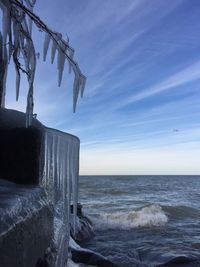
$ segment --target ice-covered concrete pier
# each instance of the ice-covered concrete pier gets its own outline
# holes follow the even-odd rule
[[[0,188],[0,267],[27,267],[44,266],[39,264],[45,262],[46,266],[62,267],[67,265],[68,253],[68,247],[70,235],[70,222],[73,222],[73,231],[76,231],[76,212],[72,216],[70,212],[70,206],[72,203],[76,211],[78,196],[79,146],[80,143],[78,138],[72,135],[53,129],[47,128],[38,121],[34,119],[32,126],[28,128],[25,127],[26,115],[20,112],[11,110],[0,109]]]

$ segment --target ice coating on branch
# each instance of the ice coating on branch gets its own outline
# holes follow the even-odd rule
[[[33,8],[36,2],[36,0],[32,1],[28,0],[25,0],[26,4],[26,5],[31,12],[33,12]],[[32,24],[33,22],[31,18],[28,18],[28,26],[30,35],[32,35]]]
[[[33,88],[36,64],[36,54],[32,37],[32,22],[38,29],[46,34],[43,49],[43,58],[46,59],[47,54],[49,47],[49,43],[52,42],[51,53],[51,62],[54,62],[55,55],[57,51],[58,84],[60,87],[64,69],[65,61],[67,61],[69,65],[69,74],[72,70],[74,74],[73,99],[73,111],[75,111],[80,90],[82,97],[84,89],[86,78],[81,72],[77,64],[74,60],[74,50],[69,44],[69,40],[65,41],[60,33],[53,31],[37,16],[33,12],[33,8],[35,4],[36,0],[0,0],[0,7],[3,13],[2,20],[2,29],[0,29],[2,33],[2,57],[5,63],[4,70],[3,72],[6,74],[8,62],[13,59],[16,71],[16,98],[18,101],[20,86],[20,76],[21,72],[26,74],[29,83],[29,87],[27,97],[27,121],[26,125],[30,127],[33,114],[34,99],[33,95],[34,91]],[[0,89],[0,101],[1,107],[4,107],[6,88],[5,86],[6,82],[6,75],[4,75],[4,87]]]
[[[11,27],[10,8],[11,9],[10,3],[7,0],[7,7],[3,6],[3,17],[2,22],[3,30],[2,28],[3,36],[3,58],[6,59],[7,57],[7,47],[6,49],[7,39],[9,38]]]
[[[46,189],[49,197],[54,204],[60,203],[62,212],[62,218],[66,233],[68,233],[69,238],[70,220],[71,215],[70,210],[71,200],[73,200],[74,220],[74,231],[76,231],[76,213],[78,198],[78,183],[79,161],[79,147],[80,143],[78,139],[74,136],[52,129],[46,128],[44,144],[45,157],[44,164],[43,176],[41,182]]]

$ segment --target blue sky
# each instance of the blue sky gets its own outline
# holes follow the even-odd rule
[[[68,75],[66,69],[61,88],[57,88],[57,80],[56,65],[51,66],[49,58],[44,64],[41,57],[38,62],[35,85],[35,111],[42,122],[47,125],[77,135],[81,141],[81,153],[80,170],[81,174],[200,174],[200,43],[200,0],[175,0],[171,1],[157,0],[65,0],[49,1],[37,0],[35,11],[51,28],[69,36],[71,45],[75,48],[75,57],[79,64],[83,73],[87,76],[87,84],[84,98],[79,100],[76,114],[72,114],[72,98],[71,94],[73,77]],[[7,102],[7,107],[25,111],[25,96],[27,85],[23,80],[19,103],[15,102],[13,91],[8,89]],[[37,51],[41,52],[44,35],[36,30],[34,36]],[[9,74],[8,88],[14,88],[12,65]]]

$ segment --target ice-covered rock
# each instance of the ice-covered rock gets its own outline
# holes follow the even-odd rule
[[[50,247],[53,236],[53,212],[52,207],[47,198],[44,189],[37,185],[25,186],[20,185],[4,180],[0,180],[0,252],[0,266],[5,267],[18,267],[35,266],[35,265],[39,258],[43,258],[49,246]]]
[[[73,224],[71,221],[71,235],[74,239],[74,240],[78,241],[82,241],[86,239],[90,238],[94,236],[94,229],[92,221],[83,213],[82,209],[82,205],[79,203],[78,202],[77,209],[76,226],[76,232],[73,231]],[[73,213],[73,205],[71,205],[71,213]]]

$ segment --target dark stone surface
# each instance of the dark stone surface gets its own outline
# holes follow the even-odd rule
[[[94,236],[94,230],[92,222],[87,216],[85,216],[82,210],[82,206],[81,203],[78,203],[77,206],[77,226],[76,233],[74,233],[73,228],[73,222],[71,222],[71,227],[70,231],[71,235],[74,240],[79,242],[90,238]],[[70,206],[71,212],[73,215],[73,205]]]
[[[25,113],[20,112],[12,110],[4,109],[0,109],[0,174],[0,178],[11,181],[21,184],[38,184],[41,175],[43,163],[42,154],[43,156],[43,139],[45,128],[38,120],[34,119],[32,127],[25,128],[26,117]]]
[[[72,256],[72,260],[77,263],[83,263],[89,265],[100,267],[118,267],[117,265],[113,263],[109,260],[103,256],[98,253],[95,252],[90,250],[82,249],[77,249],[72,248],[71,250]]]
[[[41,157],[42,141],[43,135],[41,131],[37,129],[32,127],[33,128],[11,128],[13,129],[5,128],[1,128],[0,131],[0,178],[11,181],[21,184],[38,184],[40,175],[41,166],[40,157]]]
[[[44,259],[39,259],[37,262],[35,267],[49,267],[49,266],[48,262]]]

